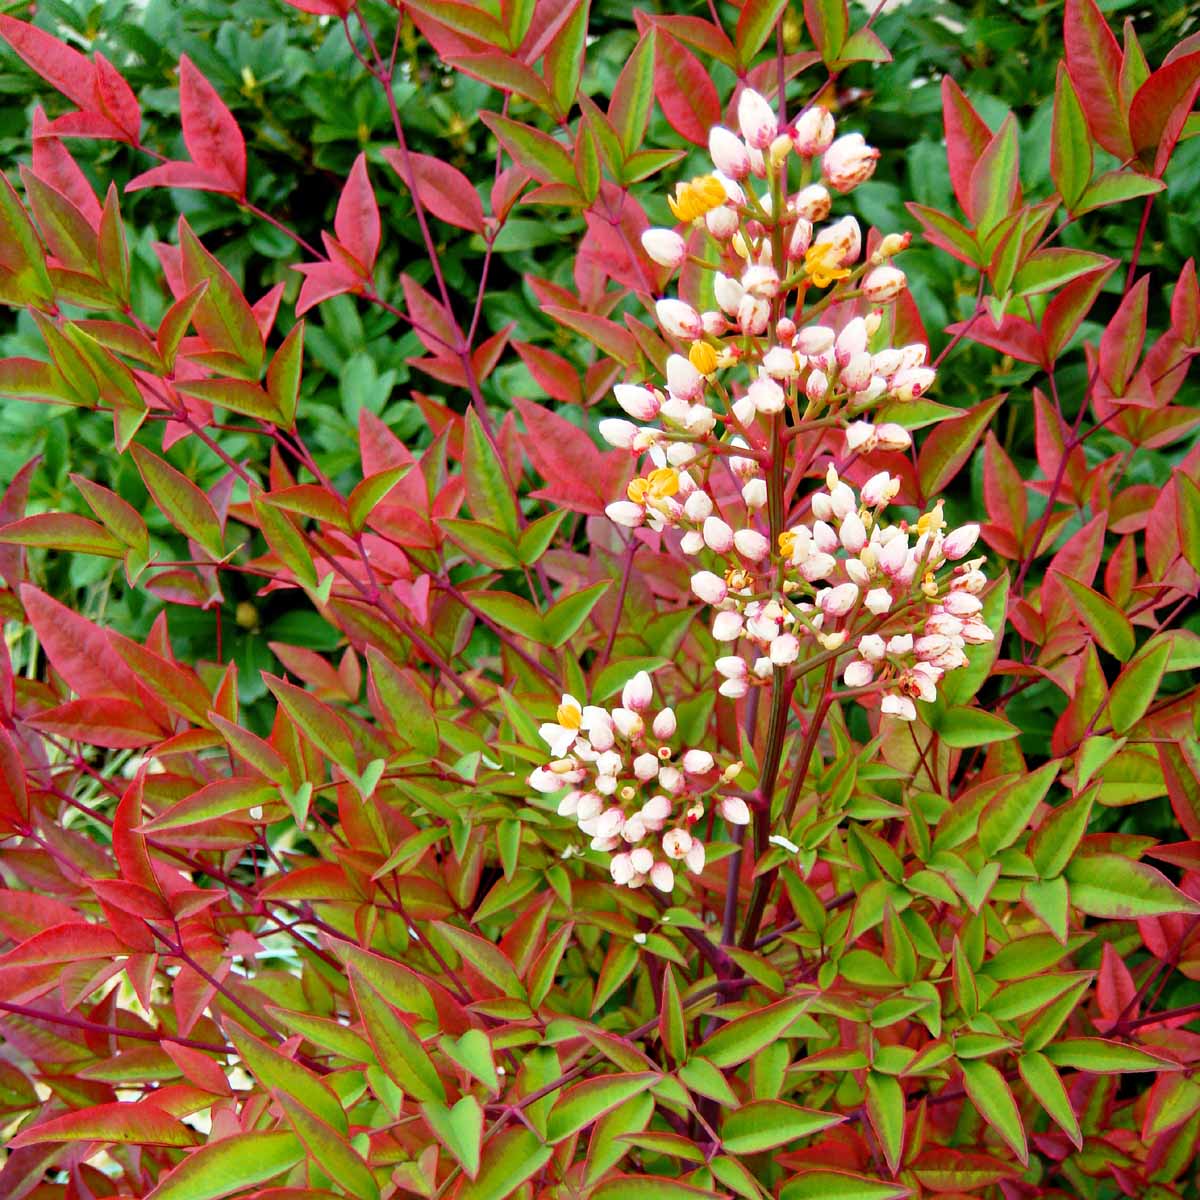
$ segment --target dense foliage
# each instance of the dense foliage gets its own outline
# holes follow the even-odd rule
[[[1190,360],[1199,350],[1200,34],[1178,6],[1124,12],[1086,0],[1034,9],[913,2],[886,12],[819,0],[633,7],[613,0],[238,0],[232,5],[53,1],[0,13],[0,479],[0,578],[6,637],[0,663],[0,1188],[4,1198],[676,1197],[884,1200],[909,1196],[1195,1197],[1200,1123],[1200,706],[1200,449]]]

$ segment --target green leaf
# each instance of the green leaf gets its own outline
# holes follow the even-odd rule
[[[144,521],[135,508],[115,493],[82,475],[72,474],[70,478],[94,512],[109,530],[128,546],[145,554],[149,553],[149,535]]]
[[[272,1131],[243,1133],[210,1143],[191,1153],[162,1179],[154,1189],[146,1195],[146,1200],[219,1200],[268,1181],[290,1169],[305,1158],[304,1144],[292,1132]]]
[[[484,1148],[478,1176],[457,1192],[456,1200],[503,1200],[514,1195],[523,1183],[543,1168],[554,1152],[528,1128],[513,1128],[501,1132],[488,1140]]]
[[[37,514],[14,521],[0,528],[0,544],[45,548],[67,553],[80,553],[112,558],[123,558],[127,547],[102,525],[76,514],[55,512]]]
[[[365,478],[354,487],[348,501],[349,520],[352,532],[359,533],[367,524],[369,518],[376,506],[382,502],[411,468],[410,464],[375,473]]]
[[[215,559],[220,559],[224,553],[219,519],[207,495],[188,478],[143,446],[136,444],[131,447],[132,456],[152,498],[172,524],[183,533],[198,543]]]
[[[737,51],[737,65],[744,68],[750,65],[788,6],[788,0],[744,0],[735,30],[734,41]],[[823,37],[819,44],[824,61],[828,63],[834,61],[845,39],[846,29],[845,0],[823,0],[816,7],[824,18],[822,22]]]
[[[426,1102],[421,1105],[422,1112],[431,1130],[442,1144],[446,1147],[462,1167],[470,1179],[475,1179],[478,1175],[481,1159],[484,1114],[478,1100],[473,1095],[465,1095],[451,1108],[432,1102]]]
[[[229,273],[203,246],[182,217],[179,224],[179,243],[184,284],[190,291],[203,282],[208,283],[192,314],[192,323],[212,350],[241,361],[239,373],[250,379],[256,379],[262,365],[264,346],[252,309]]]
[[[751,1102],[729,1113],[721,1126],[720,1135],[723,1147],[730,1154],[753,1154],[784,1145],[795,1140],[809,1136],[843,1122],[844,1116],[801,1107],[783,1101],[767,1099]]]
[[[1000,851],[1013,844],[1027,827],[1036,810],[1057,777],[1061,764],[1060,760],[1054,759],[1030,774],[1025,775],[1006,788],[988,804],[981,819],[978,834],[980,846],[990,858]]]
[[[732,1109],[738,1107],[739,1101],[731,1089],[723,1073],[706,1059],[694,1056],[676,1073],[679,1080],[691,1091],[698,1095],[714,1100],[719,1104]]]
[[[1144,651],[1125,667],[1114,683],[1109,694],[1108,710],[1114,732],[1121,734],[1129,732],[1144,715],[1157,695],[1170,655],[1170,644],[1160,642]]]
[[[907,1200],[912,1194],[909,1188],[901,1184],[886,1182],[877,1178],[869,1178],[842,1171],[815,1169],[802,1171],[784,1183],[780,1192],[780,1200]]]
[[[1079,199],[1073,215],[1077,217],[1105,206],[1160,193],[1166,186],[1164,181],[1130,171],[1114,170],[1101,175],[1090,185]]]
[[[636,1175],[610,1175],[588,1194],[590,1200],[713,1200],[718,1194],[709,1190],[692,1186],[663,1176]]]
[[[997,1068],[982,1058],[960,1062],[966,1092],[980,1114],[997,1132],[1014,1153],[1023,1166],[1028,1164],[1028,1147],[1019,1111],[1008,1084]]]
[[[603,1076],[586,1080],[567,1089],[550,1112],[547,1124],[547,1141],[557,1143],[586,1127],[622,1103],[646,1090],[659,1078],[651,1071]]]
[[[531,522],[521,534],[517,543],[517,555],[521,564],[532,565],[538,562],[545,553],[564,520],[569,514],[567,509],[561,508],[546,514]]]
[[[478,521],[453,518],[440,518],[436,522],[448,538],[466,552],[472,559],[500,570],[519,569],[523,563],[517,546],[508,535],[488,524]]]
[[[349,976],[359,1014],[368,1038],[374,1048],[379,1064],[391,1079],[406,1093],[419,1101],[433,1101],[444,1104],[446,1099],[444,1086],[432,1061],[418,1038],[398,1016],[393,1008],[362,974],[355,963],[350,962]]]
[[[1104,650],[1122,661],[1127,661],[1137,645],[1133,626],[1124,613],[1102,595],[1086,585],[1066,575],[1055,573],[1055,578],[1069,593],[1081,619]]]
[[[1178,889],[1160,872],[1147,864],[1108,852],[1077,857],[1066,867],[1065,876],[1070,886],[1071,901],[1082,913],[1103,918],[1133,920],[1143,917],[1176,914],[1200,914],[1200,905]]]
[[[1023,1081],[1048,1114],[1063,1130],[1078,1149],[1082,1148],[1082,1133],[1072,1104],[1060,1077],[1051,1062],[1040,1052],[1029,1052],[1018,1056],[1018,1068]]]
[[[659,1017],[659,1030],[663,1045],[667,1050],[674,1063],[681,1063],[687,1058],[687,1025],[673,967],[668,963],[664,969],[661,1007]]]
[[[412,670],[398,667],[374,646],[368,646],[366,653],[371,682],[374,687],[389,722],[404,742],[433,759],[440,752],[440,739],[434,710],[420,682],[420,676]]]
[[[1044,1051],[1045,1057],[1056,1066],[1097,1074],[1180,1070],[1180,1063],[1156,1056],[1138,1047],[1108,1039],[1091,1037],[1069,1039],[1047,1046]]]
[[[285,430],[292,430],[295,425],[302,371],[305,322],[301,320],[296,323],[281,344],[271,360],[266,379],[266,391],[279,415],[278,422]]]
[[[554,985],[559,965],[570,943],[574,928],[573,923],[569,922],[559,928],[537,955],[527,974],[530,1004],[535,1009],[541,1005]]]
[[[1019,166],[1018,159],[1018,130],[1015,116],[1010,113],[993,136],[972,170],[970,178],[971,210],[978,238],[986,238],[1004,217],[1008,216],[1016,193]]]
[[[465,593],[471,605],[488,618],[503,628],[535,642],[541,642],[546,633],[542,617],[530,602],[522,597],[503,592],[478,590]]]
[[[470,1029],[456,1039],[444,1035],[438,1044],[443,1052],[493,1093],[499,1092],[499,1080],[495,1065],[491,1042],[482,1030]]]
[[[379,1189],[365,1161],[339,1132],[311,1112],[287,1093],[276,1091],[272,1094],[311,1156],[348,1195],[358,1200],[379,1200]]]
[[[810,997],[802,996],[785,999],[738,1018],[719,1028],[697,1048],[695,1053],[720,1068],[736,1066],[777,1040],[793,1022],[802,1015],[810,1002]]]
[[[905,1139],[905,1101],[903,1087],[894,1076],[872,1070],[867,1073],[865,1104],[868,1118],[881,1147],[890,1174],[894,1177],[897,1173],[902,1159]]]
[[[549,83],[555,106],[560,114],[565,115],[572,109],[583,71],[589,11],[589,0],[574,0],[571,15],[556,34],[544,57],[543,72]]]
[[[116,1144],[191,1147],[198,1142],[195,1132],[175,1117],[151,1103],[144,1102],[102,1103],[49,1118],[24,1128],[12,1136],[5,1144],[10,1151],[38,1143],[98,1142]]]
[[[501,949],[488,940],[461,928],[438,920],[433,926],[458,954],[486,979],[507,996],[523,1000],[527,999],[527,994],[511,962]]]
[[[614,85],[608,109],[608,116],[619,137],[624,155],[626,159],[639,148],[644,140],[654,99],[654,78],[655,34],[651,25],[639,40],[637,45],[625,63]]]
[[[1051,138],[1050,171],[1051,177],[1069,213],[1091,181],[1093,165],[1093,150],[1083,109],[1064,63],[1059,61],[1056,81]]]
[[[982,708],[952,707],[939,715],[933,727],[944,743],[955,748],[967,748],[984,745],[1017,737],[1020,731],[1003,717]]]
[[[542,619],[546,638],[550,646],[557,648],[565,644],[578,630],[591,613],[597,603],[611,585],[611,580],[604,580],[560,600],[552,606]]]
[[[493,133],[515,162],[530,172],[535,178],[544,183],[560,183],[574,191],[576,187],[574,165],[570,155],[561,143],[540,130],[492,112],[482,112],[479,117]]]
[[[1042,879],[1050,879],[1060,875],[1067,865],[1086,831],[1095,795],[1095,789],[1087,789],[1052,812],[1030,839],[1028,852]]]
[[[303,689],[270,675],[264,673],[263,678],[283,709],[305,736],[325,755],[350,775],[357,775],[357,758],[348,728],[333,709]]]
[[[520,531],[517,507],[505,469],[475,412],[472,408],[467,413],[464,430],[464,458],[463,471],[468,506],[474,518],[506,534],[510,543],[515,543]]]
[[[1034,252],[1018,270],[1013,282],[1013,290],[1017,295],[1030,296],[1053,290],[1073,280],[1106,267],[1112,260],[1103,255],[1087,251],[1055,247]]]

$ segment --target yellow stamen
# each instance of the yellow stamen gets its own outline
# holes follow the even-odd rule
[[[917,526],[918,535],[926,534],[940,531],[946,527],[946,523],[943,518],[943,500],[938,500],[930,511],[924,514],[918,519]]]
[[[690,348],[688,356],[690,364],[702,375],[708,376],[718,367],[718,356],[716,350],[706,342],[694,342]]]
[[[627,488],[627,498],[635,503],[644,504],[649,488],[649,484],[647,480],[642,478],[636,478],[631,481]]]
[[[674,468],[666,467],[657,469],[647,477],[648,492],[651,497],[657,499],[664,499],[676,494],[679,489],[679,478],[678,473]]]
[[[562,704],[556,710],[556,721],[563,729],[578,730],[581,726],[582,714],[579,708],[571,704]]]
[[[779,534],[778,539],[779,550],[782,557],[790,559],[794,553],[796,541],[796,534],[792,531],[788,530]]]
[[[839,249],[830,242],[815,243],[806,251],[804,269],[813,285],[819,288],[829,287],[835,281],[846,278],[850,275],[850,270],[839,265]]]
[[[690,182],[677,183],[674,196],[668,195],[667,200],[672,212],[679,221],[689,223],[725,203],[727,198],[724,186],[714,175],[699,176]]]

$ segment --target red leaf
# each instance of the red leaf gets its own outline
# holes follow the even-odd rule
[[[968,329],[968,322],[959,322],[949,326],[947,332],[954,334],[963,333],[968,339],[990,347],[1025,362],[1039,364],[1042,359],[1041,337],[1036,327],[1025,319],[1010,314],[1005,316],[998,329],[988,318],[977,319]]]
[[[164,731],[146,715],[140,703],[109,697],[89,697],[70,701],[28,719],[30,725],[65,739],[108,748],[135,748],[152,744],[164,737]]]
[[[1117,265],[1115,259],[1106,266],[1078,277],[1064,286],[1047,305],[1042,322],[1042,338],[1044,349],[1043,364],[1048,370],[1068,344],[1087,315],[1105,282]]]
[[[415,331],[424,346],[435,356],[443,357],[456,354],[460,338],[453,318],[444,306],[410,276],[404,273],[401,278],[407,309]]]
[[[25,767],[15,743],[4,729],[0,727],[0,821],[14,828],[23,828],[28,822],[29,812],[27,790],[25,780]]]
[[[0,525],[8,524],[21,518],[25,511],[33,473],[41,459],[40,455],[28,462],[16,473],[0,501]],[[12,588],[16,588],[25,577],[25,547],[17,545],[1,544],[0,549],[0,577]]]
[[[414,187],[423,207],[444,222],[483,235],[485,227],[482,205],[471,181],[459,170],[435,157],[409,152],[407,157],[412,176],[406,171],[403,152],[395,147],[382,150],[383,156],[407,186]]]
[[[353,9],[356,0],[285,0],[285,2],[297,10],[323,16],[344,17]]]
[[[95,105],[95,68],[91,61],[56,38],[32,25],[0,14],[0,34],[29,67],[82,109],[92,109]]]
[[[1132,156],[1132,144],[1126,114],[1121,100],[1120,83],[1122,55],[1118,44],[1094,0],[1067,0],[1063,19],[1065,48],[1068,71],[1078,93],[1091,131],[1100,144],[1122,161]]]
[[[101,216],[101,206],[90,182],[61,141],[49,133],[49,124],[40,106],[34,110],[33,124],[32,167],[34,174],[63,194],[79,209],[94,229],[98,229]]]
[[[579,371],[567,359],[544,348],[528,343],[514,342],[514,346],[522,360],[540,387],[553,399],[563,403],[579,405],[582,401]]]
[[[334,296],[361,291],[364,282],[362,278],[342,265],[328,262],[293,265],[292,269],[304,274],[305,279],[296,303],[295,315],[300,316],[319,303]]]
[[[1184,344],[1194,347],[1200,343],[1200,291],[1194,259],[1189,259],[1184,265],[1173,293],[1171,303],[1171,329]]]
[[[514,402],[524,422],[528,436],[524,444],[531,461],[546,482],[546,488],[532,494],[589,514],[601,514],[607,504],[617,497],[633,472],[630,457],[619,451],[601,452],[587,433],[567,420],[532,402],[514,398]]]
[[[0,956],[0,967],[41,965],[67,963],[83,960],[103,959],[126,953],[122,944],[111,931],[100,925],[80,921],[67,923],[43,930],[22,942],[6,954]]]
[[[97,51],[94,58],[96,95],[101,112],[123,133],[130,144],[136,146],[140,141],[141,109],[136,97],[129,85],[103,55]]]
[[[97,697],[110,696],[137,702],[144,696],[134,675],[111,647],[101,629],[31,585],[25,584],[19,590],[25,612],[54,668],[73,690],[82,696]]]
[[[1123,396],[1140,358],[1145,337],[1150,275],[1143,275],[1124,296],[1116,313],[1106,326],[1099,347],[1099,361],[1100,377],[1114,396]]]
[[[708,130],[721,122],[722,112],[719,95],[708,71],[690,51],[660,28],[657,39],[654,72],[655,95],[669,124],[681,136],[695,145],[707,146]]]
[[[1171,62],[1152,74],[1134,95],[1129,114],[1130,128],[1133,149],[1142,165],[1156,177],[1162,177],[1200,90],[1200,53],[1192,53]]]
[[[372,274],[380,243],[380,218],[376,199],[367,173],[365,153],[360,153],[354,162],[340,196],[335,216],[335,233],[342,246],[351,254],[361,267],[363,276],[369,278]]]
[[[210,83],[185,55],[180,58],[180,110],[184,140],[193,162],[211,175],[226,180],[228,193],[243,199],[246,193],[246,155],[244,138],[234,117]]]
[[[942,95],[948,166],[955,195],[962,209],[972,223],[977,220],[971,194],[970,181],[972,170],[992,139],[992,133],[958,85],[950,76],[945,76],[942,83]]]
[[[989,431],[985,440],[984,475],[984,502],[993,525],[984,526],[984,536],[998,553],[1008,558],[1016,558],[1023,539],[1027,518],[1027,503],[1021,477],[993,433]]]
[[[26,1127],[7,1144],[13,1149],[41,1142],[100,1142],[189,1147],[198,1144],[198,1135],[177,1119],[147,1100],[137,1103],[110,1103],[93,1105]]]
[[[193,163],[178,161],[168,161],[135,176],[126,185],[125,191],[134,191],[152,187],[171,187],[228,194],[230,190],[228,179],[223,175],[213,173]]]

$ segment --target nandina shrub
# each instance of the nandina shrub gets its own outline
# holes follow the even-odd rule
[[[33,463],[6,492],[0,568],[14,630],[2,659],[0,1103],[9,1138],[0,1184],[4,1197],[770,1196],[880,1200],[911,1195],[1193,1195],[1200,1111],[1195,1041],[1200,794],[1191,616],[1200,565],[1196,414],[1180,399],[1200,336],[1200,296],[1192,263],[1174,280],[1140,272],[1146,230],[1200,82],[1200,53],[1188,38],[1151,72],[1130,26],[1120,47],[1090,0],[1066,7],[1046,195],[1023,192],[1015,116],[990,128],[955,81],[943,82],[947,168],[960,212],[909,205],[926,239],[977,276],[974,302],[935,360],[902,268],[907,233],[863,228],[845,210],[879,158],[836,105],[839,75],[889,56],[871,25],[833,3],[791,12],[778,0],[746,0],[733,20],[638,14],[639,38],[604,107],[583,92],[587,5],[407,3],[429,54],[496,87],[495,154],[479,181],[410,148],[392,89],[404,26],[387,10],[297,0],[343,32],[391,115],[393,141],[353,160],[320,247],[256,204],[242,129],[190,59],[178,66],[183,160],[144,142],[139,98],[101,54],[88,58],[35,25],[0,17],[0,36],[75,107],[36,120],[21,192],[1,186],[0,299],[30,314],[41,353],[0,362],[2,394],[103,413],[140,483],[122,493],[78,473],[79,511],[24,512]],[[444,399],[415,392],[426,430],[409,445],[364,407],[354,467],[325,452],[301,314],[346,298],[412,327],[426,352],[410,365],[447,388]],[[185,219],[158,252],[160,296],[133,286],[121,194],[159,186],[207,191],[296,241],[301,287],[250,297]],[[528,341],[515,349],[558,410],[495,386],[513,331],[478,337],[490,268],[507,221],[532,205],[585,218],[573,278],[526,280],[572,357]],[[49,552],[111,560],[154,616],[141,639],[74,612],[38,585]],[[1029,368],[1016,388],[964,410],[935,389],[941,361],[971,340]],[[273,670],[250,670],[228,651],[227,625],[253,628],[269,602],[328,633],[272,642]],[[1135,200],[1143,209],[1127,262],[1061,243],[1090,212]],[[407,188],[428,261],[395,278],[377,188]],[[97,190],[67,147],[78,136],[118,143],[150,164]],[[478,290],[454,292],[438,250],[447,224],[482,239]],[[1031,412],[1038,478],[1023,477],[999,417]],[[693,156],[643,147],[655,102]]]

